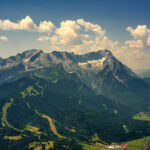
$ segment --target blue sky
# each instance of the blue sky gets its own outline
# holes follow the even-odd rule
[[[126,1],[120,0],[0,0],[0,21],[8,20],[7,19],[14,23],[16,23],[21,20],[28,16],[33,20],[34,24],[38,26],[41,21],[50,21],[54,24],[55,28],[60,28],[60,23],[63,21],[70,20],[75,21],[82,18],[85,22],[89,22],[93,24],[97,24],[106,32],[104,36],[107,36],[108,39],[114,42],[117,41],[120,47],[125,47],[128,45],[124,45],[125,41],[134,40],[134,43],[128,42],[129,48],[133,48],[133,44],[139,40],[134,34],[131,29],[130,31],[125,30],[129,26],[135,30],[138,25],[147,25],[146,30],[149,29],[150,23],[150,10],[149,8],[150,4],[150,0],[124,0]],[[50,41],[51,39],[40,42],[36,39],[41,36],[52,36],[51,33],[41,32],[29,32],[25,30],[4,30],[0,28],[0,37],[7,37],[8,40],[4,40],[4,38],[1,38],[0,43],[0,57],[7,57],[11,55],[15,55],[16,53],[24,51],[25,49],[38,48],[48,51],[54,50],[55,47],[51,47]],[[138,53],[140,55],[137,51],[141,52],[142,57],[140,59],[149,55],[145,50],[146,48],[149,49],[149,47],[144,46],[142,50],[137,50],[137,46],[135,46],[134,53]],[[122,59],[123,53],[119,55],[117,51],[113,53],[118,56],[118,58],[125,62],[129,58]],[[66,47],[71,49],[74,45],[70,46],[66,45]],[[65,46],[59,44],[60,48],[64,48]],[[129,64],[132,68],[138,68],[135,66],[133,66]],[[109,44],[108,48],[112,48]],[[107,48],[106,43],[104,48]],[[120,48],[122,51],[124,50]]]
[[[150,4],[150,0],[124,0],[126,1],[120,0],[1,0],[0,5],[0,19],[9,19],[14,21],[18,21],[28,15],[32,17],[35,22],[38,23],[42,20],[50,20],[54,22],[58,26],[61,21],[70,19],[73,20],[77,19],[82,18],[93,23],[97,23],[107,30],[110,37],[114,40],[124,40],[130,36],[125,32],[125,28],[129,25],[134,27],[138,24],[145,24],[150,25],[150,10],[149,8]]]

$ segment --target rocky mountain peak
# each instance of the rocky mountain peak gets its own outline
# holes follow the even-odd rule
[[[136,76],[131,70],[112,55],[111,51],[107,50],[100,50],[96,52],[92,52],[85,54],[80,55],[63,51],[54,51],[50,53],[45,53],[41,50],[32,49],[8,58],[0,60],[0,70],[5,68],[6,70],[7,68],[7,73],[2,71],[0,79],[2,81],[13,78],[15,76],[17,76],[17,74],[24,73],[28,71],[34,70],[51,66],[55,64],[56,65],[61,65],[66,72],[71,73],[75,73],[80,79],[83,83],[92,88],[93,88],[94,85],[94,88],[100,87],[99,84],[104,85],[104,78],[107,80],[112,80],[114,82],[119,82],[119,84],[117,85],[123,84],[123,86],[126,86],[128,79]]]

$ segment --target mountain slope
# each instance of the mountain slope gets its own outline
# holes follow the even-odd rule
[[[10,57],[6,59],[2,59],[0,63],[1,78],[0,79],[1,82],[12,78],[18,74],[33,70],[50,66],[53,64],[61,64],[65,70],[69,73],[76,73],[81,80],[87,85],[91,87],[97,85],[93,85],[93,83],[98,74],[102,71],[104,72],[104,70],[108,69],[112,72],[112,76],[117,82],[121,84],[125,87],[130,86],[128,80],[131,78],[135,79],[139,79],[131,70],[114,57],[110,51],[106,50],[101,50],[96,52],[92,52],[87,54],[82,55],[78,55],[73,53],[63,52],[54,51],[50,53],[45,53],[41,50],[29,50],[15,56]],[[141,86],[145,86],[147,85],[143,85]]]
[[[136,109],[139,111],[145,107],[150,104],[149,99],[148,89],[150,89],[150,85],[140,78],[130,69],[115,58],[109,50],[102,50],[81,55],[73,54],[75,53],[62,52],[54,51],[50,53],[45,53],[41,50],[29,50],[15,56],[10,57],[6,59],[2,59],[0,62],[0,84],[8,82],[14,81],[28,74],[28,72],[38,70],[42,68],[46,68],[54,65],[58,65],[62,70],[66,72],[66,74],[71,74],[78,77],[84,86],[90,89],[97,95],[101,94],[106,96],[116,101]]]
[[[79,143],[86,142],[91,143],[93,138],[97,137],[97,141],[101,143],[110,143],[114,141],[124,141],[148,135],[150,127],[149,122],[142,122],[137,120],[133,120],[132,116],[135,112],[128,107],[115,102],[103,96],[93,96],[91,89],[84,85],[76,75],[66,73],[61,66],[54,66],[50,67],[28,72],[26,76],[10,83],[6,83],[0,86],[0,91],[1,99],[0,97],[1,119],[0,118],[1,126],[0,139],[1,148],[5,150],[9,147],[12,149],[32,149],[40,146],[44,147],[49,146],[55,149],[63,149],[64,144],[66,149],[82,149],[82,145]]]

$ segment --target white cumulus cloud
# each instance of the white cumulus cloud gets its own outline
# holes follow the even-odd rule
[[[102,28],[100,25],[91,23],[92,22],[88,22],[82,19],[77,19],[79,20],[69,20],[63,21],[60,23],[60,27],[56,28],[54,32],[50,37],[51,45],[54,49],[61,50],[67,50],[79,53],[85,53],[89,51],[96,51],[102,49],[111,49],[115,47],[118,43],[117,41],[111,41],[106,35],[106,31],[102,29]]]
[[[96,35],[100,36],[104,36],[105,32],[106,31],[102,29],[102,27],[97,24],[94,24],[90,22],[87,22],[82,19],[78,19],[76,22],[80,25],[86,28],[84,29],[87,31],[93,31]]]
[[[4,31],[13,30],[24,30],[30,32],[39,32],[39,36],[36,40],[41,42],[46,41],[50,41],[49,48],[52,50],[58,50],[69,51],[77,53],[85,53],[100,50],[107,49],[111,50],[114,55],[120,60],[128,66],[135,70],[137,69],[150,68],[150,28],[146,25],[138,25],[134,28],[129,26],[125,29],[131,34],[131,40],[125,41],[123,45],[117,41],[113,41],[109,39],[106,32],[100,25],[87,21],[83,19],[71,20],[66,20],[59,23],[61,24],[57,27],[50,21],[40,21],[39,25],[35,24],[30,16],[26,16],[26,17],[22,19],[17,22],[13,22],[9,20],[0,20],[0,30],[6,30]],[[0,36],[0,41],[6,41],[9,39],[4,36]]]
[[[125,29],[130,33],[130,34],[132,38],[133,39],[125,41],[125,44],[120,47],[114,52],[115,56],[116,56],[123,62],[128,66],[132,68],[134,70],[139,70],[150,69],[150,30],[147,25],[138,25],[134,28],[130,27],[130,26]]]
[[[0,30],[25,30],[31,32],[31,31],[40,32],[51,32],[54,27],[53,23],[49,21],[50,22],[44,21],[39,23],[41,24],[38,26],[36,25],[30,16],[26,16],[26,17],[22,19],[16,23],[11,21],[7,19],[8,20],[0,20]]]
[[[126,41],[125,43],[128,45],[130,46],[128,47],[137,48],[142,48],[142,50],[146,51],[150,50],[150,29],[146,26],[148,25],[138,25],[134,30],[133,28],[129,26],[128,28],[127,26],[127,31],[129,31],[133,39],[133,40]]]
[[[134,48],[142,48],[143,47],[143,43],[142,40],[128,40],[130,41],[125,41],[125,45],[126,43],[129,47]]]
[[[60,23],[60,27],[56,29],[55,34],[56,34],[55,36],[58,40],[60,44],[69,45],[77,45],[82,44],[82,39],[81,41],[80,34],[81,28],[76,22],[71,20],[66,20],[68,21],[63,21]]]
[[[138,25],[134,30],[133,28],[129,26],[128,28],[127,26],[127,31],[129,31],[133,38],[136,39],[142,38],[142,39],[146,37],[150,34],[150,29],[148,29],[146,25]]]
[[[39,31],[42,32],[52,32],[53,28],[55,27],[53,23],[50,21],[42,21],[44,22],[40,22],[40,24],[38,28]]]
[[[147,45],[150,46],[150,35],[149,35],[146,42]]]

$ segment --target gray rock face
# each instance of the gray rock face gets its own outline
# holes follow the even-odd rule
[[[32,50],[26,51],[20,54],[18,54],[5,59],[0,59],[0,83],[2,83],[8,81],[12,79],[18,75],[29,71],[41,68],[48,67],[54,64],[62,64],[64,70],[68,72],[69,73],[76,73],[82,82],[91,88],[95,89],[100,94],[103,90],[112,89],[116,86],[119,88],[126,87],[128,86],[128,80],[132,78],[137,78],[137,77],[127,66],[123,65],[120,61],[115,58],[109,50],[102,50],[81,55],[78,55],[73,53],[54,51],[50,53],[45,53],[41,50],[38,50],[34,49]]]

